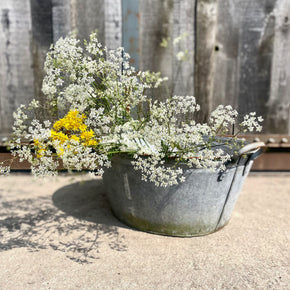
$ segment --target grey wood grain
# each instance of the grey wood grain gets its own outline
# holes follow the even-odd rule
[[[91,32],[97,30],[98,34],[98,38],[103,44],[105,41],[105,35],[104,37],[105,31],[105,5],[110,1],[100,0],[70,0],[70,14],[72,30],[77,32],[78,38],[83,39],[88,39]],[[113,10],[113,5],[111,7]]]
[[[48,50],[53,41],[53,37],[52,6],[52,0],[41,1],[37,0],[30,0],[31,10],[31,19],[32,23],[31,38],[31,51],[33,66],[32,64],[34,81],[33,85],[34,91],[34,98],[38,100],[41,104],[45,104],[45,97],[41,90],[42,86],[42,82],[44,75],[44,63],[46,56]],[[38,112],[38,118],[43,119],[47,118],[47,111],[43,106]]]
[[[106,46],[110,49],[115,49],[121,46],[122,46],[122,19],[121,4],[121,0],[106,0],[104,6],[104,14],[102,19],[104,23],[104,42]]]
[[[258,115],[262,115],[265,120],[263,133],[278,133],[289,134],[290,107],[289,88],[290,81],[289,64],[290,26],[289,22],[290,16],[290,2],[286,0],[243,0],[197,0],[195,72],[195,94],[203,109],[200,119],[205,121],[210,111],[220,104],[230,104],[243,115],[251,111],[256,111]]]
[[[274,54],[272,58],[271,75],[271,84],[269,92],[269,98],[266,104],[266,123],[267,131],[270,132],[290,134],[290,55],[290,2],[286,0],[278,0],[275,7],[266,24],[265,31],[270,26],[270,32],[268,32],[266,40],[272,42]]]
[[[13,124],[13,119],[12,114],[21,103],[27,103],[33,98],[34,94],[33,82],[34,82],[32,66],[31,45],[31,19],[30,2],[27,0],[16,0],[12,1],[0,1],[0,75],[0,131],[2,135],[7,135],[11,132],[11,128]]]
[[[73,17],[72,16],[74,15],[71,10],[71,1],[69,0],[52,0],[52,13],[53,35],[53,42],[55,42],[61,37],[63,37],[67,35],[72,29],[72,21]]]
[[[194,95],[194,41],[195,31],[194,27],[195,19],[195,1],[189,0],[173,0],[173,19],[172,38],[176,40],[177,38],[182,36],[182,40],[174,45],[173,46],[172,66],[173,76],[173,95]],[[179,60],[176,56],[182,51],[185,55],[185,60]]]
[[[243,114],[253,110],[265,118],[264,133],[290,134],[290,15],[290,0],[191,0],[139,0],[139,62],[141,70],[161,71],[162,75],[169,78],[168,86],[152,92],[155,98],[163,100],[171,95],[188,95],[194,93],[202,109],[199,119],[205,121],[210,111],[220,104],[230,104]],[[122,26],[124,22],[122,17],[122,0],[0,0],[0,135],[10,134],[13,121],[12,115],[20,103],[27,103],[34,97],[44,102],[44,97],[41,92],[41,85],[44,73],[43,64],[47,50],[52,43],[72,30],[76,31],[79,38],[88,38],[90,32],[97,29],[99,40],[112,49],[122,45]],[[189,62],[179,62],[175,56],[182,50],[187,50],[190,54]],[[174,45],[171,41],[184,33],[188,33],[184,41]],[[162,38],[169,42],[167,48],[161,46]]]
[[[241,16],[239,23],[240,30],[239,37],[239,53],[238,58],[239,66],[238,103],[238,109],[241,114],[244,114],[250,111],[256,111],[258,115],[263,115],[265,118],[267,114],[266,103],[269,97],[271,78],[271,65],[273,54],[273,49],[272,42],[270,38],[266,41],[263,37],[265,27],[264,25],[275,6],[275,1],[252,1],[248,0],[246,1],[237,3],[236,8],[237,12],[239,12]],[[271,29],[271,21],[268,27],[268,29]]]
[[[195,51],[195,96],[202,109],[199,115],[199,121],[206,121],[207,118],[213,106],[213,101],[212,94],[214,89],[213,82],[214,84],[215,61],[215,53],[214,46],[215,48],[216,37],[218,10],[218,0],[197,0],[196,7],[196,35],[195,42],[196,40]]]
[[[157,1],[159,0],[146,0],[144,1],[140,1],[140,69],[144,71],[148,70],[157,72],[160,71],[162,75],[169,78],[168,86],[161,88],[153,93],[156,99],[165,100],[172,91],[172,81],[173,77],[172,64],[172,46],[170,40],[167,49],[161,46],[162,39],[172,39],[173,15],[173,0]]]

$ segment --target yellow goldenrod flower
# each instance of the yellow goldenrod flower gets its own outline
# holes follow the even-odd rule
[[[46,149],[39,149],[38,151],[37,149],[36,156],[38,158],[40,158],[44,156],[45,150]]]
[[[73,140],[79,142],[80,138],[79,137],[75,135],[71,135],[70,138],[70,140]]]
[[[87,118],[86,117],[83,113],[81,116],[77,110],[71,110],[73,111],[69,111],[67,115],[63,118],[55,122],[53,126],[55,130],[60,131],[58,130],[64,129],[68,131],[70,131],[85,130],[87,126],[84,123],[83,125],[83,121]]]
[[[35,149],[36,157],[39,158],[43,157],[45,154],[46,147],[45,144],[41,143],[38,139],[34,139],[34,145]]]
[[[90,139],[94,137],[94,133],[91,129],[90,131],[86,131],[82,132],[80,136],[82,140],[83,139],[86,140]]]
[[[64,127],[64,120],[63,119],[59,119],[61,120],[56,121],[53,126],[55,130],[59,131],[60,129]]]
[[[70,110],[64,118],[60,119],[54,123],[53,128],[51,131],[51,139],[55,141],[55,140],[59,141],[61,145],[71,140],[79,142],[84,146],[94,146],[99,143],[95,140],[95,135],[92,129],[88,130],[87,125],[83,123],[86,117],[83,113],[81,116],[77,110]],[[60,146],[60,152],[58,152],[58,155],[62,155],[64,150],[62,146]],[[70,144],[66,144],[67,148],[70,148]]]
[[[57,140],[61,143],[59,144],[62,144],[69,139],[67,135],[62,132],[58,132],[52,129],[51,132],[51,136],[52,140],[55,140],[53,141]]]
[[[89,140],[85,142],[84,145],[87,146],[95,146],[99,143],[95,140]]]
[[[79,130],[82,132],[85,132],[87,128],[88,127],[84,124],[83,124],[79,126]]]
[[[35,139],[33,140],[34,144],[35,147],[39,147],[40,142],[39,141],[38,139]]]

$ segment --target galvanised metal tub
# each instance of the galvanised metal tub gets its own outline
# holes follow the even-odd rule
[[[175,186],[163,188],[157,187],[152,183],[142,181],[139,172],[134,170],[129,157],[119,156],[115,156],[112,161],[112,167],[105,171],[103,178],[108,197],[114,214],[120,220],[126,224],[136,229],[148,232],[165,235],[186,237],[207,235],[220,229],[228,223],[237,200],[245,180],[250,170],[254,159],[260,155],[261,151],[260,147],[264,145],[262,142],[245,145],[240,151],[237,158],[228,166],[226,171],[222,173],[215,172],[205,169],[194,169],[184,168],[186,177],[186,181]]]

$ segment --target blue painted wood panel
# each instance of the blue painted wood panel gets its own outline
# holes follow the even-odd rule
[[[139,68],[139,56],[140,52],[139,39],[139,27],[140,23],[139,22],[140,18],[139,7],[139,0],[122,0],[122,17],[123,21],[122,26],[122,45],[127,53],[129,53],[131,57],[130,63],[138,70]]]

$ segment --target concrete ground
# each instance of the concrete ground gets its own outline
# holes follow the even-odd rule
[[[0,178],[0,290],[27,289],[290,289],[290,216],[290,173],[261,174],[251,173],[246,182],[230,222],[227,226],[218,232],[207,236],[194,238],[178,238],[155,235],[131,229],[119,222],[112,214],[105,196],[101,179],[90,180],[86,177],[59,176],[56,180],[34,181],[30,175],[13,173],[10,177]]]

